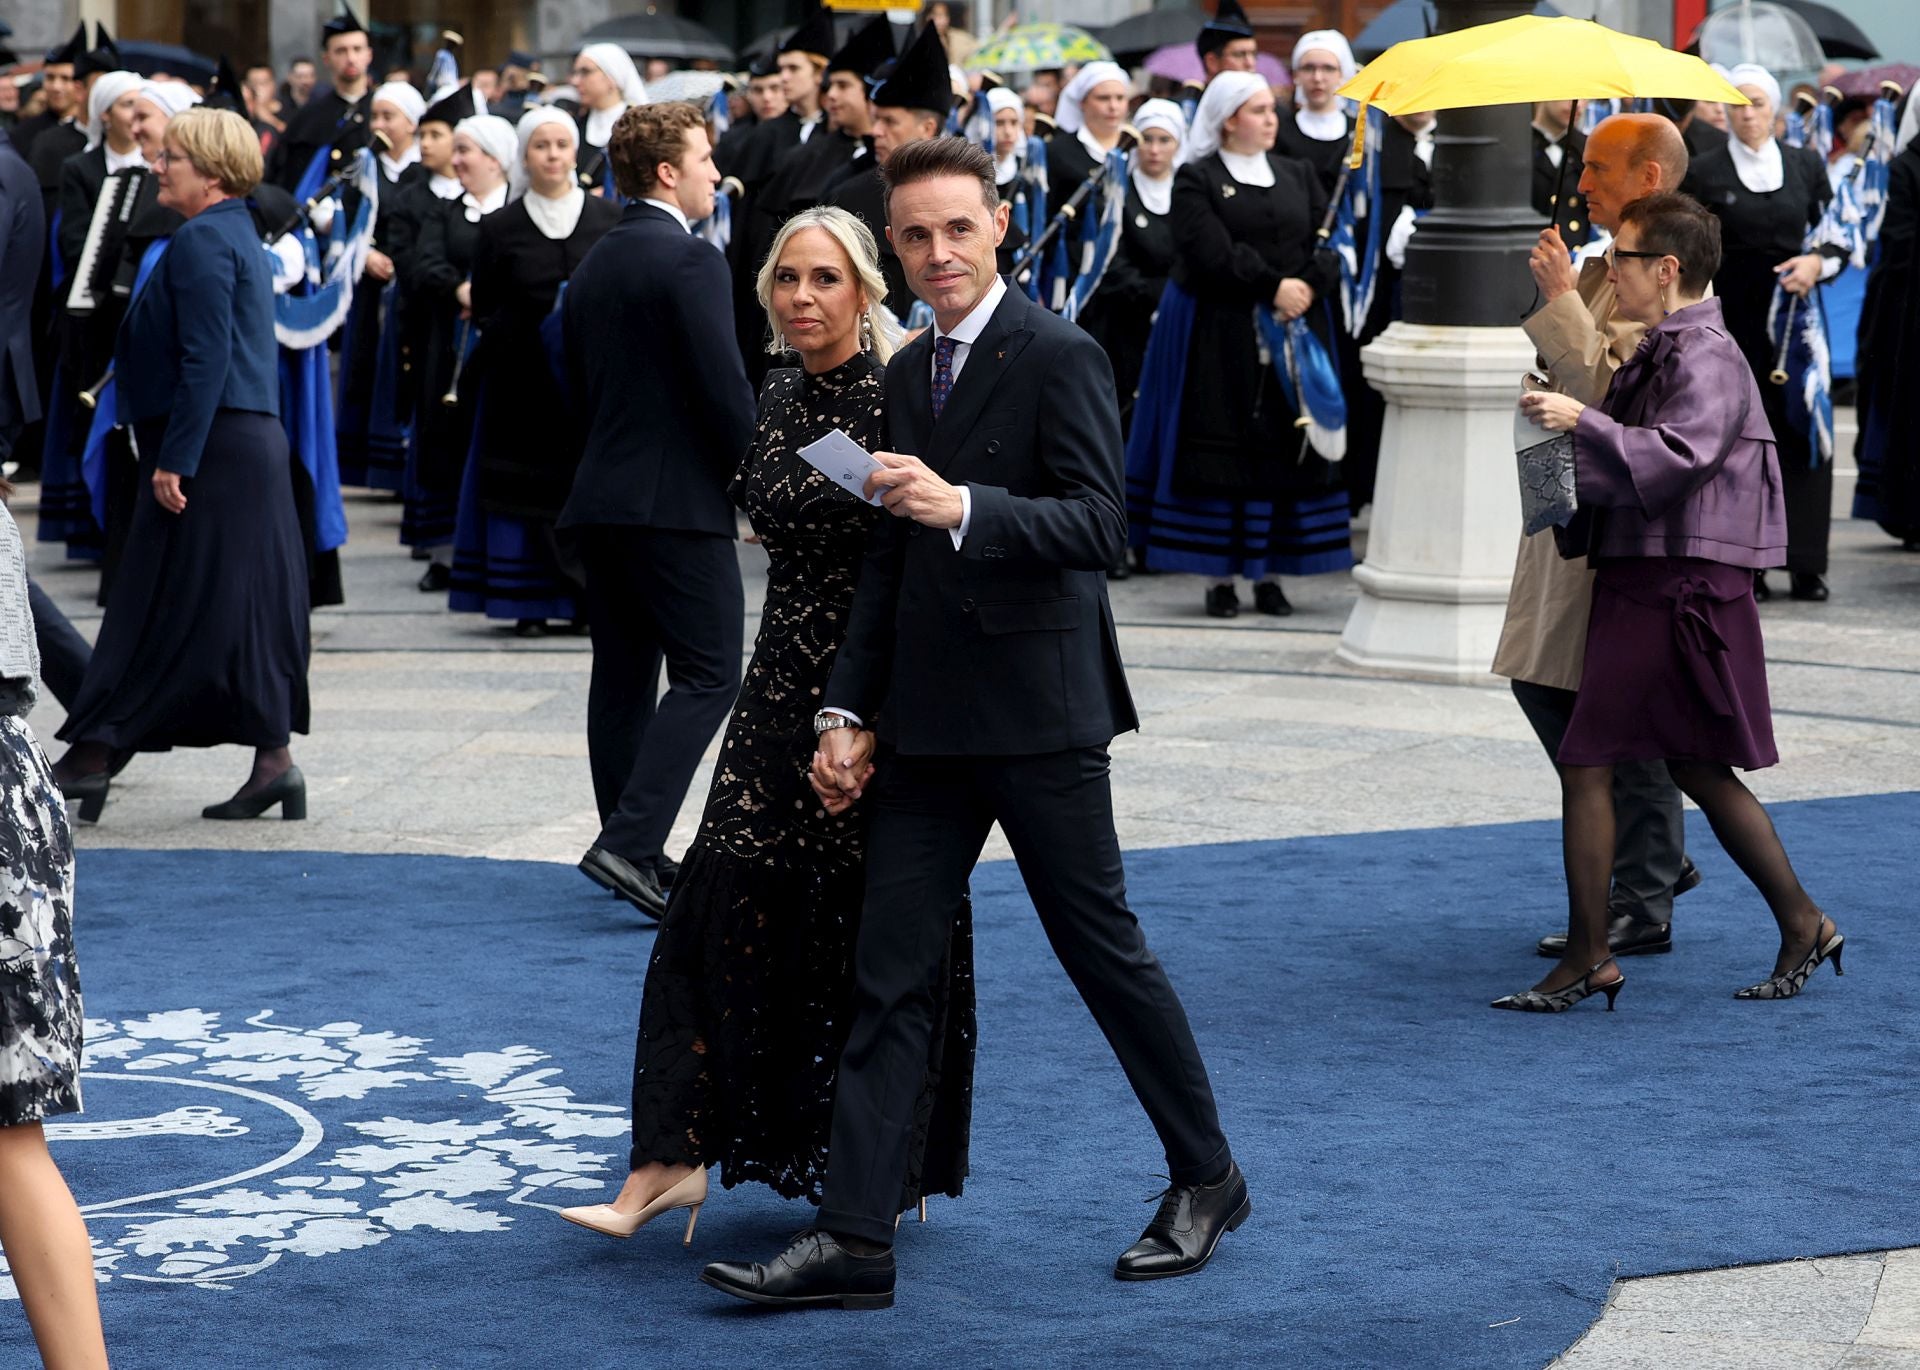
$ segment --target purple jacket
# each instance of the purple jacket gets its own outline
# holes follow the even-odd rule
[[[1580,513],[1555,535],[1565,556],[1618,557],[1692,557],[1758,570],[1782,565],[1787,542],[1785,506],[1776,446],[1750,366],[1726,330],[1719,298],[1710,298],[1676,311],[1646,333],[1636,354],[1615,373],[1602,406],[1585,408],[1574,430],[1575,474]]]

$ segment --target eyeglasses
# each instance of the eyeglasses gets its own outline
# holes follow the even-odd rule
[[[174,158],[174,155],[164,148],[156,153],[151,164],[154,170],[159,170]]]
[[[1610,245],[1604,254],[1610,268],[1615,265],[1617,259],[1641,259],[1658,261],[1672,254],[1640,250],[1640,251],[1622,250]],[[1684,265],[1677,265],[1678,274],[1684,274],[1685,270]]]

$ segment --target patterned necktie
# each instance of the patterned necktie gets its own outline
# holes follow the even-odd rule
[[[932,386],[932,413],[936,420],[940,417],[954,384],[952,365],[958,341],[951,337],[939,337],[935,343],[935,365]]]

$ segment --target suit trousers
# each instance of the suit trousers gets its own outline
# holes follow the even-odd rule
[[[1211,1183],[1227,1173],[1231,1158],[1205,1068],[1180,1001],[1126,903],[1121,854],[1114,827],[1107,750],[1104,746],[1017,757],[880,757],[872,787],[865,902],[855,953],[854,1019],[840,1065],[819,1228],[890,1245],[900,1204],[915,1106],[925,1070],[933,1013],[933,985],[950,937],[953,890],[965,885],[996,819],[1004,831],[1051,946],[1108,1041],[1159,1137],[1176,1183]]]
[[[92,648],[38,583],[30,578],[28,584],[30,609],[33,615],[36,641],[42,665],[42,679],[64,709],[71,709],[92,654]]]
[[[1614,766],[1613,789],[1616,823],[1616,843],[1609,907],[1610,915],[1626,914],[1642,922],[1658,925],[1671,922],[1675,886],[1685,865],[1683,797],[1662,761],[1621,763]],[[1556,758],[1574,707],[1576,693],[1515,679],[1511,682],[1513,693],[1551,760]]]
[[[588,710],[590,766],[602,825],[598,846],[645,869],[659,858],[705,748],[727,716],[739,691],[744,625],[743,590],[734,540],[718,535],[630,526],[596,526],[584,529],[580,541],[593,654]],[[658,694],[663,662],[669,689]]]

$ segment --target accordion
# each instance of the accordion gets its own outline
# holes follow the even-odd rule
[[[85,318],[110,298],[127,299],[131,294],[132,277],[122,271],[129,228],[141,205],[141,191],[151,174],[145,167],[131,167],[112,173],[104,181],[91,218],[82,253],[76,265],[67,302],[69,315]]]

